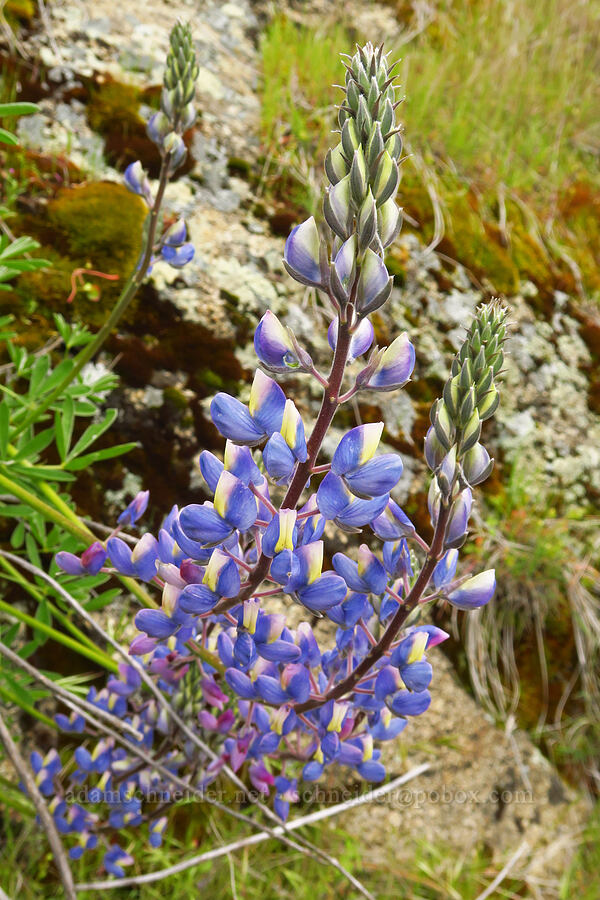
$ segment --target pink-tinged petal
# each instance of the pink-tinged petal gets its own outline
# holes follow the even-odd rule
[[[295,227],[287,238],[284,253],[284,265],[291,276],[300,283],[312,286],[319,286],[321,282],[320,257],[320,241],[317,227],[313,216]]]
[[[430,624],[415,627],[414,631],[424,631],[428,637],[427,645],[426,649],[434,647],[448,639],[450,635],[442,629]]]
[[[81,564],[87,572],[94,575],[98,573],[104,564],[107,558],[106,550],[100,542],[96,541],[82,553],[81,560]]]
[[[494,593],[496,585],[495,570],[491,569],[483,572],[469,579],[458,588],[450,593],[448,597],[449,602],[458,609],[467,610],[478,608],[488,603],[492,597]]]
[[[332,460],[332,472],[337,475],[343,475],[354,470],[365,463],[373,457],[377,449],[384,426],[382,422],[358,426],[352,429],[344,435],[337,447]]]
[[[310,697],[310,680],[308,671],[305,666],[299,663],[293,663],[285,666],[281,678],[281,682],[284,688],[292,699],[299,703],[305,702]]]
[[[254,337],[254,346],[256,354],[263,365],[270,370],[276,372],[284,372],[298,367],[299,363],[288,333],[277,317],[268,309],[256,329]]]
[[[415,352],[414,347],[410,341],[406,332],[402,332],[384,352],[378,367],[367,384],[368,388],[378,390],[392,390],[403,386],[409,379],[413,371],[415,363]]]
[[[285,395],[280,386],[257,368],[252,385],[249,404],[249,412],[259,427],[263,428],[263,433],[269,435],[280,430],[286,401]]]

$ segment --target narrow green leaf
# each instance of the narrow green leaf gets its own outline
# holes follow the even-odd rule
[[[15,135],[8,131],[0,127],[0,142],[8,144],[8,145],[15,146],[19,144],[19,141]]]
[[[70,357],[62,360],[50,374],[43,384],[44,394],[50,393],[71,370],[74,364]]]
[[[66,396],[61,411],[57,410],[55,416],[56,442],[57,448],[61,459],[64,463],[69,450],[72,437],[74,423],[75,409],[74,403],[72,397]]]
[[[13,531],[11,535],[10,540],[11,546],[15,549],[20,548],[23,543],[25,532],[25,524],[21,520]]]
[[[25,466],[18,462],[11,466],[11,471],[20,475],[27,480],[32,479],[40,479],[48,481],[55,481],[66,482],[74,480],[74,477],[62,468],[53,466],[39,465],[35,465]]]
[[[28,115],[37,112],[40,108],[36,103],[22,101],[20,102],[10,102],[0,103],[0,117],[9,116],[17,116]]]
[[[29,394],[30,398],[36,396],[48,373],[50,361],[48,355],[43,355],[36,360],[31,371],[30,379]]]
[[[8,404],[4,399],[0,404],[0,457],[3,461],[7,459],[7,451],[9,439],[10,423],[10,412]]]
[[[65,464],[65,469],[72,471],[79,471],[100,461],[110,459],[129,452],[138,446],[138,442],[129,442],[87,454],[76,459],[71,460]]]
[[[115,408],[107,410],[104,419],[91,425],[86,429],[73,448],[68,457],[69,460],[73,459],[84,451],[100,437],[103,433],[109,429],[118,416],[118,412]]]
[[[54,427],[49,427],[40,432],[20,447],[16,456],[14,457],[15,461],[21,461],[25,460],[34,461],[39,455],[54,439]]]
[[[114,601],[117,596],[121,593],[120,589],[111,589],[104,592],[96,597],[92,597],[87,603],[83,604],[85,609],[89,612],[97,611],[104,608]]]

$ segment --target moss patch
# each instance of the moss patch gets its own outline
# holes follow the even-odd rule
[[[97,279],[103,296],[99,305],[86,298],[85,293],[80,293],[75,301],[77,311],[90,325],[101,324],[106,316],[105,303],[114,301],[120,292],[124,281],[134,269],[140,252],[143,223],[148,211],[142,200],[120,184],[100,182],[60,190],[48,204],[45,218],[25,215],[20,218],[20,230],[37,238],[42,244],[41,254],[54,262],[51,270],[29,273],[22,276],[19,282],[19,291],[22,297],[33,298],[41,309],[64,311],[66,299],[71,289],[70,276],[74,268],[91,268],[106,273],[119,275],[119,281],[111,282]],[[136,303],[135,299],[127,315],[132,316]]]

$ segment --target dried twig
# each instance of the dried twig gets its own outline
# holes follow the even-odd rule
[[[0,738],[12,763],[36,809],[37,813],[47,835],[54,857],[67,900],[76,900],[76,892],[69,864],[59,835],[52,817],[32,775],[27,764],[13,740],[10,731],[0,713]]]
[[[128,732],[136,739],[142,739],[143,735],[134,727],[103,709],[68,691],[44,675],[26,660],[21,657],[0,641],[0,654],[8,659],[16,665],[20,667],[48,689],[70,708],[79,713],[93,725],[98,728],[97,716],[104,719],[115,728]]]
[[[525,839],[520,845],[517,850],[490,884],[475,900],[485,900],[492,895],[495,890],[506,877],[518,860],[529,848],[528,842]]]
[[[264,831],[190,858],[165,869],[139,876],[133,876],[116,880],[102,881],[76,885],[78,890],[102,890],[142,884],[157,881],[186,870],[202,863],[231,853],[242,848],[264,842],[271,836]],[[403,775],[384,785],[343,803],[324,808],[293,820],[287,824],[287,829],[291,831],[309,824],[344,813],[353,808],[370,803],[390,793],[403,784],[417,777],[430,769],[430,765],[426,763],[418,766]],[[279,826],[274,832],[283,832],[283,828]]]

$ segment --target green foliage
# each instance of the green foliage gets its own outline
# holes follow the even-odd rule
[[[36,104],[23,102],[10,102],[8,103],[0,103],[0,119],[6,117],[26,115],[37,111],[39,107]],[[12,133],[3,128],[0,128],[0,143],[16,146],[19,142],[16,136]]]
[[[574,896],[581,900],[596,900],[600,894],[600,803],[597,803],[586,827],[573,863],[565,874],[559,896],[561,900],[571,900]]]
[[[0,234],[0,290],[10,290],[9,286],[4,283],[14,278],[21,273],[35,271],[45,268],[48,264],[47,260],[37,258],[33,259],[29,257],[30,253],[39,249],[39,243],[31,238],[24,236],[12,241],[5,235]]]
[[[0,337],[5,342],[9,363],[2,367],[0,378],[0,482],[4,496],[0,509],[0,518],[13,525],[9,535],[10,548],[43,570],[58,550],[79,551],[82,540],[90,543],[93,538],[77,517],[68,496],[60,493],[58,487],[75,479],[74,473],[95,463],[121,455],[134,447],[131,443],[90,450],[100,437],[109,429],[117,414],[115,408],[99,412],[106,396],[118,383],[115,375],[107,373],[74,379],[64,391],[32,425],[21,429],[20,424],[31,411],[39,408],[76,364],[70,352],[88,344],[94,338],[86,328],[69,325],[61,316],[55,316],[57,336],[53,344],[62,346],[62,354],[52,358],[52,344],[33,352],[17,344],[9,316],[0,320]],[[70,610],[61,595],[37,576],[25,578],[8,560],[0,557],[0,573],[5,580],[16,584],[28,594],[35,607],[33,615],[0,599],[0,610],[27,628],[32,637],[23,644],[21,631],[13,627],[6,630],[2,640],[17,647],[24,658],[32,656],[50,637],[103,667],[113,668],[112,659],[94,645],[71,620]],[[67,579],[66,587],[88,609],[100,609],[114,598],[115,590],[103,590],[107,575]],[[12,699],[24,708],[25,697],[16,688],[25,676],[13,674]]]
[[[166,895],[187,898],[199,893],[214,900],[231,900],[234,887],[238,896],[252,900],[356,900],[357,891],[337,872],[274,841],[268,841],[256,847],[245,848],[231,855],[211,860],[161,881],[113,892],[115,897],[125,896],[139,900],[159,900]],[[407,854],[402,860],[387,854],[376,864],[371,860],[372,849],[364,835],[351,834],[343,828],[322,825],[303,828],[302,835],[336,858],[363,882],[376,897],[388,900],[475,900],[501,868],[492,864],[489,853],[479,849],[460,854],[445,844],[415,843],[412,858]],[[161,848],[151,849],[138,838],[127,848],[137,862],[126,873],[140,875],[167,867],[192,855],[238,839],[245,835],[231,819],[217,818],[194,803],[180,808],[186,818],[181,824],[179,838],[169,837]],[[36,838],[32,824],[16,828],[8,822],[6,843],[0,866],[0,880],[7,890],[14,889],[19,867],[35,867],[38,878],[27,880],[20,890],[21,900],[52,900],[61,896],[47,850]],[[76,881],[87,881],[96,869],[90,853],[72,865]],[[509,876],[503,884],[503,892],[497,895],[530,897],[521,879]],[[84,900],[96,900],[97,894],[85,891],[78,895]]]
[[[274,172],[279,178],[282,163],[292,184],[279,185],[284,193],[290,189],[292,201],[313,211],[316,193],[311,190],[308,160],[322,162],[329,145],[334,121],[333,104],[339,100],[340,91],[331,85],[340,80],[339,52],[350,45],[347,29],[334,21],[315,31],[293,23],[283,16],[277,16],[267,28],[261,44],[263,65],[261,126],[262,138],[269,156],[275,156]]]
[[[99,182],[60,190],[55,198],[49,201],[44,219],[26,216],[20,218],[19,225],[37,238],[42,245],[42,251],[49,261],[49,268],[42,273],[35,271],[25,273],[18,285],[18,294],[30,314],[37,308],[44,312],[63,309],[72,287],[72,273],[77,269],[91,269],[119,277],[115,280],[94,279],[93,283],[100,288],[101,302],[95,302],[96,296],[91,290],[88,297],[85,290],[79,293],[75,301],[76,310],[87,323],[98,327],[107,317],[106,303],[116,300],[123,288],[124,281],[134,272],[139,256],[147,208],[141,198],[131,193],[122,185],[110,182]],[[130,316],[136,311],[134,303]]]

